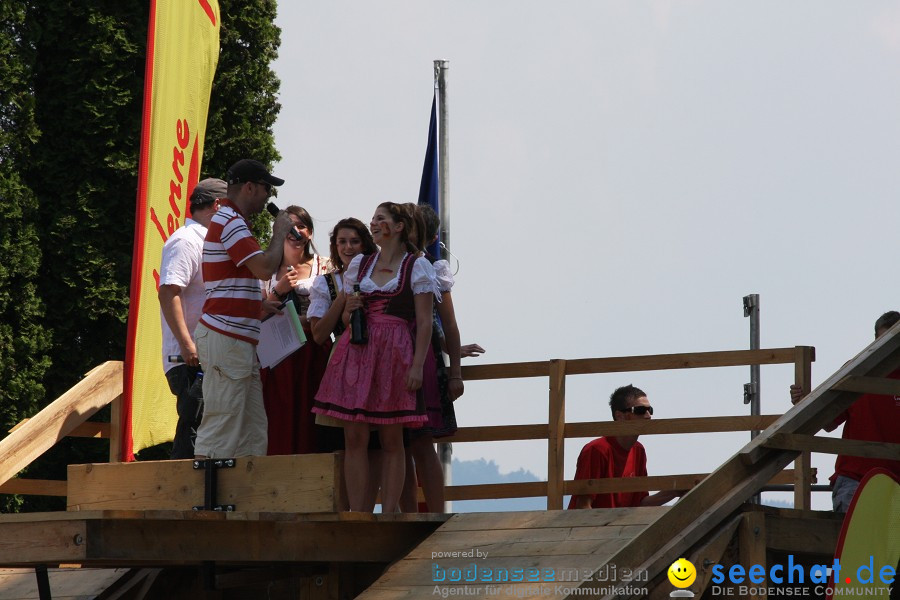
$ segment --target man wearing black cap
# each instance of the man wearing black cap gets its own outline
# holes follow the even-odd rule
[[[194,457],[194,439],[199,422],[201,398],[191,394],[192,385],[199,370],[199,360],[193,334],[200,317],[205,298],[205,292],[201,270],[203,244],[209,223],[219,207],[219,199],[227,197],[227,186],[223,180],[208,178],[197,183],[190,196],[190,218],[170,236],[163,247],[158,295],[161,311],[163,366],[171,392],[175,395],[178,418],[171,458],[176,459],[188,459]]]
[[[204,244],[202,267],[206,298],[195,336],[198,352],[204,371],[203,387],[204,415],[196,437],[195,457],[221,458],[267,454],[267,425],[256,353],[262,311],[270,307],[264,304],[260,280],[268,280],[281,263],[284,239],[294,224],[283,211],[276,217],[269,246],[263,251],[249,229],[247,218],[262,211],[271,194],[272,187],[283,185],[283,180],[270,174],[263,164],[255,160],[243,159],[232,165],[227,174],[227,197],[211,220]]]

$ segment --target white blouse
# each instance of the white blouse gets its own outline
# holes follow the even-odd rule
[[[436,276],[437,285],[441,293],[446,293],[450,292],[455,282],[451,269],[450,264],[447,260],[443,260],[434,261],[433,266]]]
[[[372,293],[377,291],[392,292],[396,290],[399,284],[399,274],[382,286],[378,286],[371,278],[371,274],[377,261],[378,253],[371,262],[368,271],[359,278],[359,268],[364,254],[355,256],[345,271],[344,284],[344,292],[352,293],[354,284],[359,283],[361,291],[365,293]],[[412,270],[411,287],[414,294],[434,293],[436,297],[440,298],[440,292],[434,269],[429,261],[423,257],[419,257],[415,260]]]
[[[307,313],[307,318],[323,318],[332,304],[332,300],[325,275],[319,275],[315,279],[310,290],[310,303]],[[343,279],[340,274],[334,273],[336,290],[340,291],[343,285]]]

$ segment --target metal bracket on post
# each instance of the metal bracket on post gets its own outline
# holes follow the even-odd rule
[[[236,465],[236,461],[233,457],[228,459],[198,459],[193,461],[193,470],[204,470],[204,506],[194,506],[192,510],[199,511],[203,510],[210,511],[221,511],[232,512],[236,510],[236,506],[233,504],[223,505],[217,504],[217,499],[218,469],[225,468],[234,468]]]

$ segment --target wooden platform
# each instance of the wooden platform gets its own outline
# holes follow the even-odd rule
[[[207,561],[230,564],[340,562],[365,563],[388,563],[404,556],[448,519],[448,515],[376,515],[360,513],[327,513],[319,514],[165,511],[83,511],[0,515],[0,567],[22,567],[42,565],[77,564],[84,566],[112,566],[195,565]]]
[[[456,514],[407,556],[392,566],[378,581],[358,597],[362,600],[382,600],[398,598],[432,598],[436,595],[463,595],[474,598],[548,596],[541,589],[559,585],[578,587],[585,577],[594,577],[597,570],[611,556],[668,509],[663,507],[595,510]],[[622,582],[624,573],[613,575],[613,581]],[[551,573],[555,583],[546,583]]]

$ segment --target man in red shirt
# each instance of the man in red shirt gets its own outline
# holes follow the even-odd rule
[[[851,406],[834,420],[825,430],[832,431],[844,422],[842,438],[848,439],[894,443],[900,443],[900,396],[890,396],[870,394],[863,394]],[[892,472],[900,478],[900,460],[890,460],[838,455],[835,464],[835,473],[831,476],[833,508],[835,512],[846,512],[860,482],[868,471],[880,467]],[[875,322],[875,335],[876,339],[885,333],[900,320],[900,314],[896,311],[888,311]],[[795,405],[804,397],[799,386],[791,385],[791,399]],[[888,377],[900,380],[900,368],[891,373]]]
[[[203,381],[204,415],[197,432],[195,451],[197,458],[222,458],[267,454],[267,419],[263,403],[258,361],[256,352],[264,303],[260,280],[268,280],[281,263],[285,237],[294,225],[283,210],[276,218],[268,249],[262,250],[250,230],[247,218],[262,211],[269,199],[273,186],[280,186],[285,181],[273,176],[259,161],[244,159],[232,165],[227,174],[227,198],[221,200],[219,209],[210,221],[203,247],[202,272],[206,297],[195,333],[195,341],[204,377]]]
[[[637,441],[638,435],[601,437],[585,445],[578,457],[575,480],[647,476],[644,446]],[[645,491],[608,494],[582,495],[571,496],[568,509],[591,508],[609,508],[643,506],[659,506],[681,495],[681,491],[664,491],[651,496]],[[653,409],[645,393],[631,384],[614,390],[609,403],[614,421],[628,421],[638,419],[652,419]]]

